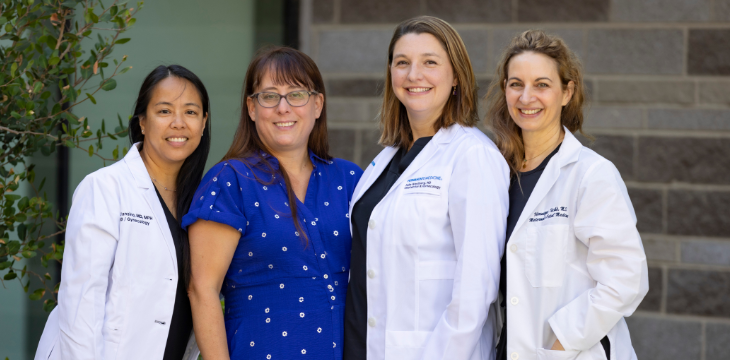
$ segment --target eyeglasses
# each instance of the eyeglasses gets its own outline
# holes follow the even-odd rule
[[[253,94],[248,97],[252,98],[256,98],[261,106],[268,108],[278,107],[282,97],[285,98],[288,104],[293,107],[300,107],[307,104],[311,95],[320,94],[315,91],[308,91],[300,90],[298,91],[293,91],[283,95],[271,92],[262,92]]]

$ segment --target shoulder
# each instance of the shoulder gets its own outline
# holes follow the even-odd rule
[[[331,165],[338,169],[341,169],[342,172],[347,175],[355,175],[359,177],[364,171],[356,164],[350,161],[344,159],[336,158],[332,158],[330,165]]]
[[[103,190],[112,190],[118,188],[120,184],[131,182],[131,183],[135,183],[126,164],[120,160],[113,164],[97,170],[85,176],[76,189],[87,189],[87,188]]]
[[[483,131],[476,127],[467,127],[456,124],[455,134],[452,140],[454,145],[463,149],[468,148],[480,148],[492,154],[501,154],[494,143]]]
[[[619,182],[623,185],[623,181],[619,172],[615,165],[610,161],[589,148],[582,146],[579,151],[580,151],[575,165],[582,179],[582,183],[585,184],[597,182]]]

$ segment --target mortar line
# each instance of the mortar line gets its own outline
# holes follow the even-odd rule
[[[683,73],[684,77],[688,77],[688,63],[689,49],[688,51],[689,43],[689,30],[687,26],[682,27],[683,41]]]

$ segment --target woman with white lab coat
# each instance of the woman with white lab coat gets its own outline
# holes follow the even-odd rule
[[[404,22],[397,26],[388,51],[388,65],[381,118],[382,135],[380,141],[386,147],[367,168],[357,186],[349,208],[353,238],[350,279],[346,301],[344,360],[375,359],[492,359],[494,346],[494,315],[489,305],[497,299],[499,275],[499,259],[503,251],[509,171],[506,163],[494,144],[478,128],[476,84],[466,49],[459,35],[448,23],[433,17],[418,17]]]
[[[197,186],[201,180],[210,145],[209,99],[205,87],[196,75],[181,66],[158,66],[144,79],[129,127],[129,136],[133,145],[121,161],[86,176],[74,193],[67,226],[63,265],[57,306],[50,315],[36,353],[35,359],[93,360],[112,359],[170,359],[197,358],[197,353],[188,347],[192,332],[192,318],[186,283],[188,264],[187,238],[178,221],[188,209]]]
[[[531,29],[516,37],[505,51],[493,84],[487,96],[490,102],[486,118],[494,133],[497,144],[512,169],[506,249],[502,262],[501,282],[502,306],[506,308],[506,325],[502,329],[497,349],[497,360],[570,359],[586,360],[621,359],[636,359],[624,317],[632,315],[648,290],[646,258],[636,225],[636,217],[621,176],[612,163],[581,144],[571,133],[582,130],[584,91],[580,63],[561,39]]]

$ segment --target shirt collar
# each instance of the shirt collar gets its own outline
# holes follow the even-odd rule
[[[315,168],[317,167],[317,163],[328,164],[332,164],[332,160],[326,160],[322,158],[317,155],[310,149],[308,149],[308,155],[312,163]],[[274,169],[279,170],[279,162],[277,158],[270,154],[260,149],[259,155],[270,163]],[[247,158],[249,163],[253,165],[258,163],[260,160],[260,158],[256,156],[251,156]]]

